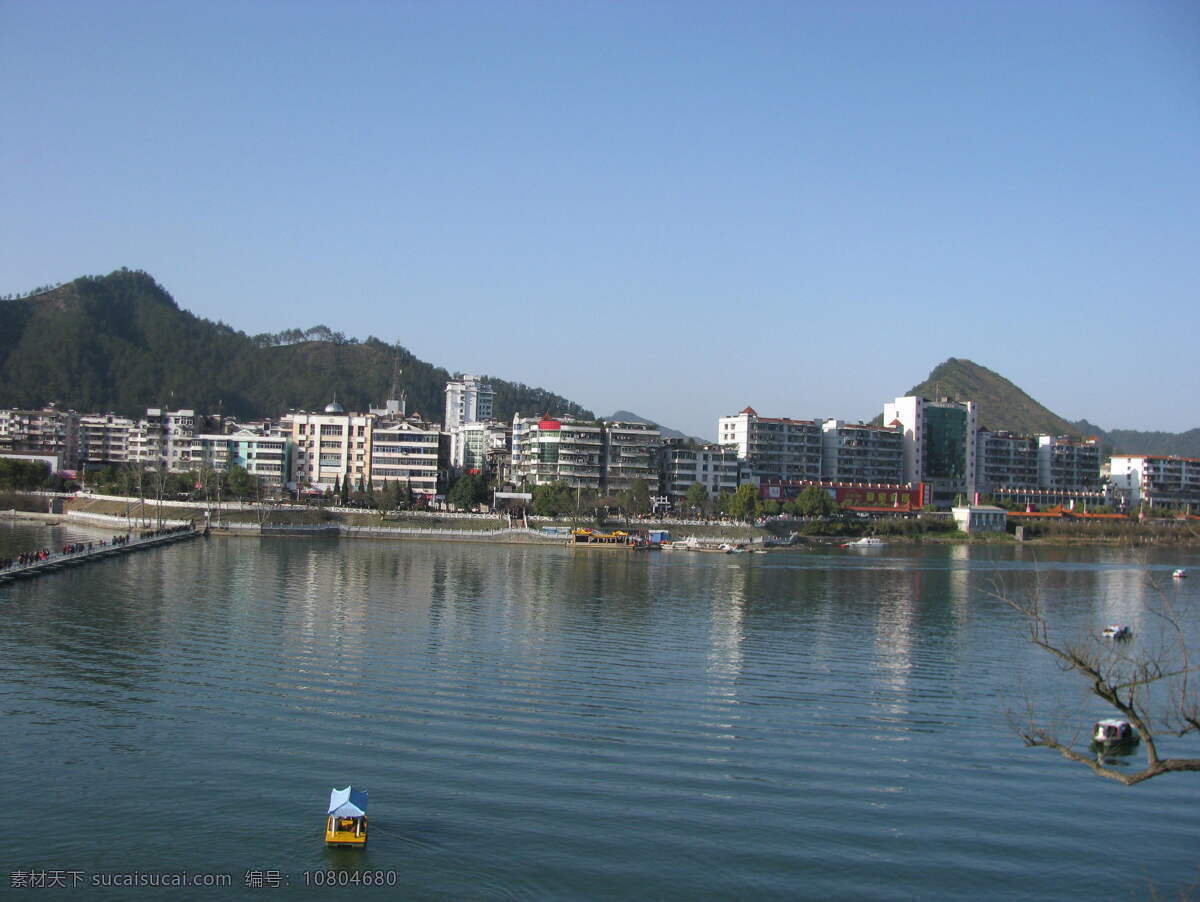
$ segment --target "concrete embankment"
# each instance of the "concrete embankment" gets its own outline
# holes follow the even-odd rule
[[[238,523],[217,523],[212,526],[212,534],[238,536],[305,536],[326,535],[336,537],[381,539],[413,539],[464,542],[555,545],[567,544],[564,537],[547,535],[538,531],[515,527],[495,530],[482,530],[439,528],[354,526],[335,523],[314,525],[279,523],[254,524]]]

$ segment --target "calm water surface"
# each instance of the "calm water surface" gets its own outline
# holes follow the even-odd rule
[[[560,548],[212,537],[0,587],[0,735],[13,814],[0,835],[4,890],[16,870],[73,870],[85,875],[162,871],[231,874],[234,886],[225,890],[77,889],[74,894],[108,898],[279,898],[304,894],[305,874],[330,869],[393,871],[397,883],[387,897],[411,899],[1051,899],[1169,895],[1200,877],[1200,777],[1177,774],[1131,789],[1104,781],[1044,750],[1025,750],[1005,722],[1028,692],[1083,727],[1106,713],[1028,646],[1011,614],[988,590],[1040,591],[1064,630],[1086,630],[1119,620],[1147,633],[1140,606],[1174,566],[1200,567],[1192,551],[1139,559],[1121,550],[891,546],[872,551],[728,556],[571,551]],[[329,789],[350,783],[370,791],[372,831],[368,850],[326,850],[321,836]],[[0,525],[0,554],[98,534]],[[278,871],[291,888],[245,888],[246,871]],[[1195,602],[1200,580],[1165,580],[1171,600]],[[359,886],[333,895],[383,896]]]

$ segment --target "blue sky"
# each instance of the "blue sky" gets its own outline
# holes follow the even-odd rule
[[[1057,413],[1108,427],[1182,430],[1198,426],[1196,344],[1200,328],[1200,5],[1193,2],[523,2],[0,2],[0,204],[0,294],[127,266],[151,272],[184,308],[251,333],[323,324],[351,335],[397,340],[430,363],[548,387],[604,414],[621,407],[710,438],[718,416],[752,405],[765,416],[868,418],[950,356],[969,358],[1006,376]]]

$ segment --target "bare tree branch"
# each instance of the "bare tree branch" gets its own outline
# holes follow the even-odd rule
[[[1027,697],[1026,711],[1019,720],[1010,711],[1010,723],[1028,747],[1048,747],[1071,761],[1087,766],[1098,775],[1130,786],[1171,772],[1200,772],[1200,758],[1161,757],[1157,738],[1164,736],[1182,736],[1200,731],[1200,698],[1193,675],[1198,670],[1179,615],[1161,586],[1151,582],[1158,603],[1146,606],[1162,629],[1162,642],[1123,647],[1095,635],[1068,642],[1055,640],[1040,601],[1040,586],[1027,598],[1016,597],[998,583],[989,594],[1019,614],[1025,621],[1030,643],[1050,655],[1064,673],[1077,673],[1086,683],[1090,692],[1125,717],[1141,737],[1146,765],[1136,772],[1119,768],[1120,763],[1102,749],[1086,754],[1073,748],[1080,738],[1077,733],[1068,742],[1040,723],[1032,697]]]

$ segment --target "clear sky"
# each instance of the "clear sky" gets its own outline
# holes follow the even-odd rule
[[[419,357],[452,370],[485,373],[554,390],[604,415],[622,407],[694,434],[715,438],[716,418],[750,404],[766,416],[870,418],[949,356],[967,357],[1006,376],[1059,414],[1109,427],[1181,430],[1200,426],[1200,3],[1190,0],[943,2],[313,2],[0,2],[0,295],[126,266],[151,272],[185,309],[251,333],[323,324],[352,336],[398,340]]]

